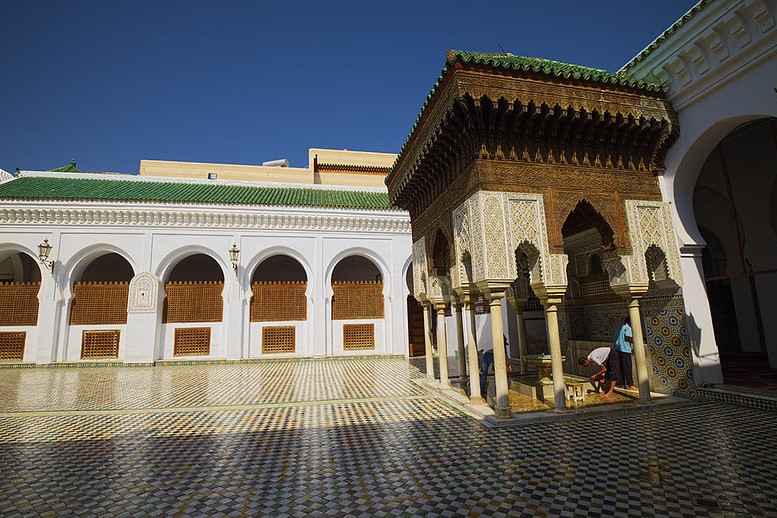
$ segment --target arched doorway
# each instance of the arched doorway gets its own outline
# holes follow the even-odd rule
[[[224,278],[223,271],[216,260],[202,252],[184,257],[173,267],[164,283],[165,297],[162,320],[165,325],[165,356],[211,356],[212,340],[220,330],[223,317],[223,300]]]
[[[298,352],[297,342],[303,343],[306,335],[307,307],[306,293],[308,281],[304,267],[294,258],[287,255],[274,255],[262,261],[254,271],[251,282],[252,296],[250,308],[250,319],[252,330],[252,336],[261,336],[261,341],[251,354],[290,354]]]
[[[380,270],[370,259],[359,255],[350,255],[340,260],[333,270],[331,278],[333,295],[332,300],[332,311],[334,351],[349,353],[361,351],[374,351],[384,345],[377,340],[385,334],[383,280]]]
[[[410,293],[407,297],[407,304],[409,347],[409,357],[422,356],[425,354],[424,328],[423,325],[423,306],[417,301],[413,295],[413,273],[412,268],[408,268],[406,279],[406,284]]]
[[[130,282],[134,275],[134,271],[128,260],[116,252],[109,252],[92,259],[73,280],[73,295],[70,311],[70,344],[80,343],[80,360],[118,359],[122,333],[125,329],[127,321],[127,306]],[[71,352],[68,359],[74,359]]]
[[[38,296],[41,282],[41,273],[37,261],[25,252],[15,251],[0,254],[0,360],[7,361],[23,361],[28,333],[32,332],[37,324],[39,304]]]
[[[704,273],[716,340],[721,357],[724,379],[728,383],[759,385],[752,372],[777,368],[777,329],[765,324],[777,309],[777,258],[773,251],[777,249],[777,132],[777,118],[756,119],[740,126],[722,139],[709,155],[700,172],[694,188],[693,204],[696,223],[707,245],[702,254]]]
[[[620,321],[626,316],[627,311],[624,300],[612,290],[607,272],[603,268],[603,254],[614,252],[613,231],[609,224],[586,200],[579,202],[564,222],[562,229],[564,251],[568,256],[567,277],[568,285],[564,300],[567,339],[575,341],[596,342],[611,342],[614,331]],[[564,329],[561,328],[562,344],[564,341]]]

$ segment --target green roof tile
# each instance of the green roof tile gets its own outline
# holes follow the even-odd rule
[[[76,165],[76,161],[71,159],[70,163],[64,166],[60,167],[50,170],[52,172],[72,172],[79,173],[83,172]]]
[[[293,206],[378,210],[402,210],[390,205],[387,192],[334,190],[288,187],[274,187],[239,185],[144,181],[23,176],[0,184],[0,199],[77,200],[150,202],[174,202],[178,203]]]
[[[660,91],[660,86],[636,80],[599,69],[545,59],[513,55],[508,53],[502,54],[494,54],[453,50],[448,52],[447,61],[448,66],[458,61],[506,69],[511,69],[545,74],[560,77],[632,87],[650,91]]]

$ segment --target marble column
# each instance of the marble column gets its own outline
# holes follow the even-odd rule
[[[473,298],[476,296],[472,294],[467,294],[464,299],[467,324],[467,347],[469,370],[470,405],[486,405],[486,401],[481,394],[480,390],[478,348],[477,343],[475,315]]]
[[[467,360],[465,356],[464,336],[462,312],[463,303],[457,299],[452,303],[455,313],[455,317],[457,337],[458,364],[459,372],[459,379],[462,383],[466,382],[467,377],[466,374],[466,370]]]
[[[447,359],[448,361],[446,330],[445,315],[446,303],[435,303],[437,314],[437,342],[440,377],[440,389],[446,389],[451,388],[449,380]]]
[[[566,408],[566,400],[565,387],[559,329],[558,322],[558,305],[561,300],[553,299],[548,299],[542,303],[544,304],[551,361],[553,385],[555,410],[561,410]]]
[[[435,381],[432,343],[431,336],[431,316],[432,306],[428,302],[423,304],[424,328],[425,359],[426,365],[426,377],[428,381]]]
[[[651,400],[649,382],[649,374],[644,339],[642,333],[642,326],[639,299],[634,297],[629,304],[629,314],[633,335],[633,349],[636,366],[636,374],[639,391],[639,397],[641,402],[647,402]]]
[[[497,418],[508,418],[512,417],[511,408],[509,402],[509,389],[506,364],[506,356],[504,344],[504,333],[503,329],[501,300],[505,293],[492,293],[489,296],[490,313],[491,317],[492,342],[494,357],[494,366],[496,393],[496,400],[495,413]]]

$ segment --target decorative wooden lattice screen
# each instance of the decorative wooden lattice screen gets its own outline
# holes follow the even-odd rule
[[[0,285],[0,325],[37,325],[38,311],[38,300],[37,296],[40,288],[40,282],[23,282],[19,283],[7,282],[2,282]]]
[[[336,320],[355,319],[378,319],[384,317],[383,296],[383,283],[379,281],[352,281],[350,282],[334,282],[332,286],[333,290],[332,309],[332,318]]]
[[[127,324],[127,307],[129,288],[129,282],[83,282],[74,284],[74,297],[71,309],[70,325],[117,324]]]
[[[165,284],[166,296],[163,313],[163,322],[168,323],[191,322],[221,322],[223,312],[223,300],[221,295],[223,291],[224,283],[220,281],[182,281],[180,282],[172,282]]]
[[[251,303],[250,316],[250,322],[273,321],[304,321],[307,317],[307,301],[305,295],[307,285],[305,281],[289,281],[285,282],[261,282],[252,284],[253,299]]]
[[[175,328],[174,356],[189,356],[191,355],[202,356],[210,354],[210,335],[211,329],[207,327],[202,328]]]
[[[0,360],[22,360],[23,358],[26,336],[26,332],[0,332]]]
[[[95,359],[118,358],[120,335],[120,330],[84,330],[82,334],[82,346],[81,359]]]
[[[262,329],[262,354],[283,353],[295,353],[295,326],[269,326]]]
[[[343,324],[343,346],[344,350],[369,350],[374,349],[374,324]]]

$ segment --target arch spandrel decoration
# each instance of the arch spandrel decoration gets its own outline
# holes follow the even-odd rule
[[[157,276],[150,272],[140,272],[130,281],[127,313],[137,313],[156,312],[158,307],[161,281]]]
[[[633,262],[637,278],[647,283],[651,278],[646,259],[646,254],[650,251],[651,255],[655,255],[655,248],[664,254],[665,261],[662,266],[666,269],[665,274],[678,286],[683,285],[678,247],[672,222],[669,204],[665,202],[659,202],[636,200],[626,200],[625,204],[633,249]]]
[[[504,193],[485,192],[479,193],[482,203],[482,220],[483,224],[485,277],[489,279],[511,279],[515,277],[515,267],[513,255],[508,253],[507,236],[504,205]]]
[[[462,287],[473,283],[471,263],[472,252],[470,224],[468,209],[466,203],[456,208],[453,213],[454,235],[453,246],[455,259],[451,273],[452,283],[453,287]],[[470,257],[470,267],[468,272],[464,262],[464,256]]]
[[[412,248],[413,260],[413,286],[414,296],[417,300],[421,301],[427,298],[427,276],[428,278],[425,239],[421,238],[414,243]]]
[[[546,226],[546,214],[542,194],[522,193],[503,193],[509,210],[510,234],[510,250],[519,249],[525,253],[529,260],[529,270],[531,285],[560,286],[565,286],[567,282],[566,273],[566,264],[569,258],[564,254],[551,254]],[[513,271],[518,271],[513,263]]]

